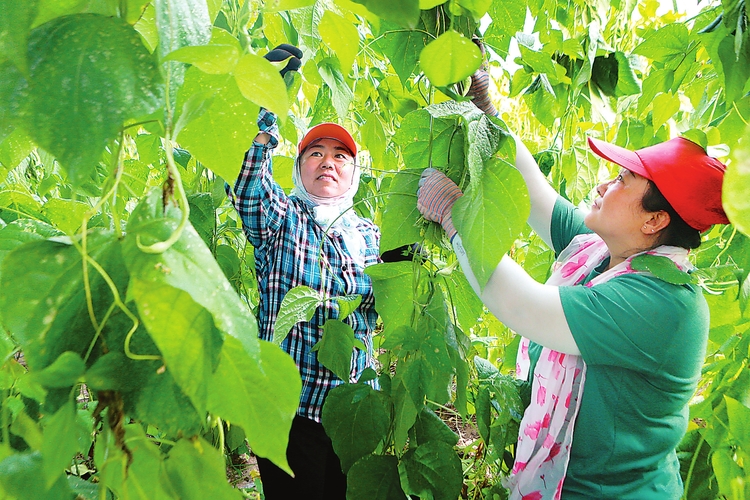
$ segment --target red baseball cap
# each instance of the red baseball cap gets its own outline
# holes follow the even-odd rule
[[[726,167],[718,160],[707,155],[702,146],[682,137],[678,137],[659,144],[632,151],[616,145],[588,137],[589,145],[594,153],[602,158],[617,164],[652,181],[674,209],[687,224],[701,232],[709,229],[714,223],[728,224],[729,221],[722,207],[722,184]]]
[[[349,149],[353,156],[357,156],[357,146],[352,136],[345,128],[335,123],[322,123],[315,126],[308,131],[298,145],[298,154],[302,154],[305,149],[313,142],[317,140],[327,138],[336,140],[340,142]]]

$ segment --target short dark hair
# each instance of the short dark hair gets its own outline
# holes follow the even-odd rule
[[[642,208],[649,212],[666,211],[670,217],[670,222],[667,227],[662,230],[658,239],[658,244],[680,247],[688,250],[698,248],[701,243],[701,236],[700,231],[688,225],[684,220],[674,209],[661,192],[653,181],[648,180],[648,187],[641,201]]]

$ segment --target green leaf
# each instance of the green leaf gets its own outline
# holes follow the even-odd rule
[[[410,78],[417,68],[420,54],[422,50],[428,43],[431,38],[425,31],[419,30],[407,30],[399,29],[399,26],[385,22],[381,24],[381,36],[374,41],[375,46],[381,50],[389,59],[402,84],[406,85]]]
[[[335,300],[338,305],[339,309],[339,313],[338,317],[342,320],[347,317],[358,308],[362,300],[362,296],[357,294],[358,295],[347,296],[343,296],[335,297],[331,300]]]
[[[306,286],[301,285],[293,288],[287,292],[283,299],[273,329],[274,333],[273,344],[280,345],[287,336],[292,328],[299,322],[310,321],[316,309],[322,302],[322,297],[318,292]]]
[[[408,451],[404,456],[399,464],[399,471],[406,493],[424,498],[432,498],[436,500],[453,500],[459,496],[463,482],[463,476],[460,461],[452,446],[444,442],[435,440],[426,443]]]
[[[510,42],[517,32],[523,30],[526,14],[526,1],[522,0],[505,0],[501,2],[493,2],[489,10],[489,14],[492,20],[484,34],[484,42],[489,45],[494,49],[503,57],[507,56]]]
[[[59,231],[53,227],[43,222],[32,219],[19,219],[0,229],[0,267],[7,254],[21,244],[32,241],[37,241],[60,235]]]
[[[617,66],[618,70],[616,92],[617,96],[623,96],[636,95],[641,92],[641,86],[635,75],[635,74],[628,58],[622,51],[616,51],[615,55],[617,62]]]
[[[154,0],[155,18],[158,33],[154,34],[158,40],[157,54],[160,58],[164,58],[170,53],[185,46],[201,46],[209,43],[212,23],[209,14],[206,0]],[[169,84],[169,109],[175,109],[175,100],[185,75],[185,64],[175,61],[167,61],[162,64],[162,69]]]
[[[251,144],[258,130],[256,120],[259,110],[258,106],[247,100],[241,93],[233,77],[229,75],[208,75],[196,69],[192,68],[187,71],[176,105],[181,108],[192,96],[199,94],[204,96],[210,93],[212,97],[208,106],[202,113],[185,125],[179,136],[180,144],[189,150],[204,165],[232,184],[239,174],[245,152]],[[217,148],[215,144],[221,144],[222,148]]]
[[[95,333],[86,305],[81,253],[65,239],[57,241],[34,241],[18,246],[4,258],[0,280],[0,311],[6,328],[22,346],[31,371],[43,369],[54,361],[65,351],[73,351],[83,356]],[[127,274],[121,258],[119,243],[110,232],[89,232],[87,243],[88,255],[106,271],[114,284],[122,291],[127,281]],[[100,319],[112,303],[112,296],[107,283],[89,266],[89,288],[91,292],[93,310],[101,312]]]
[[[728,217],[735,226],[746,235],[750,235],[750,196],[747,195],[750,191],[750,143],[747,139],[750,135],[750,124],[745,129],[744,140],[740,141],[732,153],[732,162],[725,175],[723,194],[723,204]]]
[[[355,462],[374,451],[386,438],[391,421],[390,412],[387,401],[383,394],[364,384],[344,384],[335,388],[327,395],[322,414],[322,422],[327,434],[331,438],[334,449],[341,461],[342,470],[347,473]]]
[[[447,166],[451,157],[453,143],[457,143],[463,150],[463,134],[457,128],[456,120],[452,118],[434,118],[425,108],[407,114],[403,120],[393,139],[401,147],[405,165],[413,170],[422,169],[432,166]]]
[[[651,71],[643,82],[643,92],[638,99],[638,113],[642,114],[653,101],[657,94],[663,92],[668,92],[672,85],[674,78],[674,71],[667,69],[657,69]]]
[[[267,12],[276,12],[296,9],[313,5],[315,2],[315,0],[271,0],[265,3],[264,10]]]
[[[73,500],[74,496],[63,475],[59,476],[57,481],[49,488],[45,487],[45,482],[40,480],[44,473],[42,454],[37,451],[12,454],[0,463],[0,484],[6,493],[19,499],[30,500],[47,500],[51,499],[68,500]]]
[[[115,351],[111,351],[100,357],[85,373],[85,381],[88,387],[95,391],[109,390],[116,391],[127,391],[138,387],[136,381],[133,376],[131,361],[123,353]]]
[[[181,388],[190,398],[193,404],[199,412],[205,411],[208,394],[208,383],[217,364],[222,343],[222,337],[215,327],[211,313],[193,301],[189,293],[171,286],[142,280],[132,276],[128,292],[138,306],[139,314],[151,337],[163,355],[165,364],[171,371],[175,380]]]
[[[724,398],[727,408],[727,412],[729,420],[729,428],[730,432],[734,437],[745,453],[750,452],[750,408],[735,399],[725,396]]]
[[[286,117],[289,105],[286,86],[277,69],[265,58],[252,54],[245,54],[238,62],[234,72],[236,84],[243,96],[250,101],[273,112],[282,119]]]
[[[481,54],[479,48],[470,40],[456,31],[449,30],[427,45],[420,54],[420,66],[433,85],[441,87],[456,82],[462,81],[473,74],[479,67],[481,63]]]
[[[355,338],[353,330],[351,326],[338,320],[332,319],[328,319],[323,326],[324,333],[321,339],[313,346],[312,351],[317,353],[317,357],[320,363],[333,372],[337,377],[346,382],[350,381],[352,353],[353,348],[357,348],[363,350],[367,349],[360,340]]]
[[[168,54],[162,61],[178,61],[193,65],[205,73],[217,75],[231,73],[235,68],[240,58],[240,49],[235,45],[212,44],[201,46],[188,46],[180,48]]]
[[[238,338],[249,353],[256,353],[258,348],[257,324],[245,305],[228,282],[209,250],[192,227],[188,225],[182,233],[180,239],[166,251],[160,254],[148,254],[141,251],[136,244],[139,237],[143,245],[165,240],[172,234],[180,220],[180,212],[172,206],[163,207],[161,189],[154,189],[142,200],[130,216],[127,227],[128,233],[123,243],[123,256],[132,280],[140,280],[155,287],[167,285],[187,292],[193,301],[203,307],[212,315],[215,326],[222,332]]]
[[[286,448],[292,421],[298,406],[301,389],[301,380],[295,363],[286,353],[271,343],[260,341],[260,359],[250,356],[236,339],[227,338],[224,343],[219,364],[210,385],[208,408],[211,412],[244,429],[250,446],[255,454],[267,458],[284,470],[290,471],[286,458]]]
[[[4,13],[0,18],[0,55],[9,60],[24,74],[28,74],[27,45],[30,27],[37,11],[37,0],[19,2],[12,0],[0,0],[0,11]]]
[[[647,254],[643,254],[632,259],[631,264],[633,269],[637,271],[647,271],[666,282],[679,285],[696,282],[696,278],[678,268],[671,259],[666,257]]]
[[[321,19],[318,28],[321,38],[326,45],[336,54],[340,62],[341,68],[349,68],[353,66],[355,58],[359,49],[359,33],[356,27],[352,23],[341,16],[331,11],[326,10]]]
[[[31,152],[36,147],[24,130],[17,128],[12,130],[8,136],[2,139],[0,134],[0,164],[9,170],[18,166]],[[2,118],[0,118],[0,123],[2,123]]]
[[[449,303],[453,305],[457,322],[464,331],[469,331],[477,322],[483,311],[483,304],[481,300],[474,291],[463,273],[459,272],[454,272],[446,277],[444,281],[448,297],[450,298]]]
[[[72,431],[76,428],[76,411],[72,400],[70,400],[53,415],[44,418],[44,440],[41,450],[43,458],[45,487],[49,488],[62,476],[64,471],[70,464],[73,457],[78,450],[78,444],[77,433]]]
[[[419,414],[414,427],[417,439],[417,444],[421,446],[423,444],[432,441],[440,441],[454,447],[458,442],[459,436],[449,428],[446,423],[431,409],[425,406]]]
[[[380,225],[382,234],[380,244],[380,253],[422,240],[418,223],[420,214],[416,206],[416,196],[421,170],[415,169],[406,169],[396,174],[391,183],[386,197]]]
[[[376,309],[383,321],[384,327],[383,334],[387,337],[390,332],[400,325],[409,324],[414,305],[413,282],[413,267],[411,262],[398,262],[396,263],[387,263],[370,266],[365,269],[365,273],[371,277],[375,299]]]
[[[20,215],[26,215],[31,217],[29,218],[43,219],[41,212],[41,205],[35,198],[24,192],[10,189],[0,192],[0,213],[2,213],[2,208],[8,208],[12,211]]]
[[[649,36],[640,44],[634,49],[633,53],[644,56],[659,62],[668,62],[675,58],[681,58],[687,53],[689,42],[689,33],[685,24],[681,23],[673,23],[663,27]]]
[[[367,455],[352,465],[347,476],[347,500],[403,500],[406,496],[401,486],[398,468],[398,458],[391,455]]]
[[[142,44],[138,35],[132,27],[119,19],[89,14],[79,14],[56,19],[32,31],[29,46],[30,75],[22,111],[24,127],[35,142],[55,155],[60,163],[67,169],[71,180],[79,184],[89,177],[100,158],[107,143],[115,138],[126,120],[151,113],[161,105],[163,97],[161,78],[153,58]]]
[[[484,287],[502,257],[510,247],[526,221],[530,210],[530,206],[525,184],[519,172],[500,160],[491,160],[483,169],[481,180],[470,187],[466,194],[457,201],[453,209],[453,219],[469,259],[471,267],[480,285]]]
[[[85,216],[93,207],[79,201],[56,198],[50,198],[43,206],[41,211],[53,225],[68,235],[76,233],[81,226]]]
[[[356,3],[364,5],[370,11],[384,20],[395,23],[402,27],[411,28],[415,28],[419,20],[420,14],[419,0],[352,0]]]
[[[653,99],[653,107],[652,118],[653,126],[656,130],[660,127],[676,114],[680,109],[680,101],[679,96],[668,92],[659,94]]]
[[[192,440],[188,439],[180,439],[171,450],[165,464],[165,477],[172,489],[181,500],[202,500],[209,498],[216,500],[243,499],[240,491],[230,486],[226,478],[225,462],[221,452],[206,441],[199,437]]]
[[[349,86],[346,81],[340,64],[338,59],[330,58],[326,58],[318,64],[318,69],[321,77],[331,91],[332,102],[340,120],[344,120],[348,114],[348,110],[354,96]]]
[[[423,400],[416,404],[414,400],[417,395],[410,392],[410,388],[418,384],[418,378],[415,385],[412,380],[417,373],[416,371],[403,369],[399,366],[399,372],[393,379],[391,398],[393,402],[394,410],[394,444],[397,449],[401,449],[406,445],[409,430],[411,429],[415,422],[419,412],[423,406]]]
[[[85,363],[79,354],[71,351],[65,351],[51,364],[40,371],[30,372],[30,375],[34,382],[38,383],[48,388],[62,388],[74,386],[86,370]]]

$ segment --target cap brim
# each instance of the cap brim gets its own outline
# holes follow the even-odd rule
[[[334,123],[322,123],[310,129],[299,144],[298,149],[298,154],[300,154],[311,144],[317,140],[327,138],[336,140],[340,142],[351,152],[353,156],[357,156],[357,146],[349,132],[343,127]]]
[[[598,156],[621,166],[650,180],[652,179],[650,174],[639,157],[635,152],[619,146],[596,139],[588,138],[588,143],[592,151]]]

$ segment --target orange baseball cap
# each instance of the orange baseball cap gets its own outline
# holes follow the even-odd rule
[[[313,142],[317,140],[327,138],[336,140],[340,142],[349,149],[353,156],[357,156],[357,146],[351,134],[343,127],[335,123],[322,123],[311,128],[305,135],[298,145],[298,154],[301,155],[308,146]]]
[[[665,142],[634,151],[596,139],[588,138],[589,145],[594,153],[604,159],[615,163],[652,181],[674,209],[687,224],[701,232],[708,229],[714,224],[728,224],[729,221],[722,207],[722,185],[726,166],[718,160],[707,155],[701,146],[683,137],[678,137]]]

